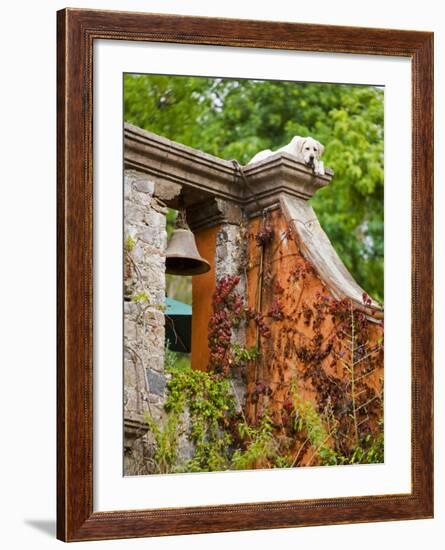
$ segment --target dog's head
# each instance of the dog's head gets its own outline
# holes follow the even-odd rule
[[[315,162],[320,159],[324,151],[324,146],[316,140],[311,137],[304,138],[300,138],[297,146],[297,150],[302,161],[306,164],[313,167]]]

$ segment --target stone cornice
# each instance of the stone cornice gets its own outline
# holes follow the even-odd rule
[[[212,199],[220,199],[231,202],[244,209],[248,215],[255,215],[260,210],[278,203],[279,194],[283,193],[300,198],[308,199],[319,189],[329,184],[333,174],[328,168],[325,176],[315,176],[311,169],[288,154],[281,153],[273,155],[260,162],[242,167],[249,184],[247,189],[235,164],[231,161],[224,160],[141,129],[130,124],[125,124],[124,135],[124,163],[126,169],[132,169],[148,174],[155,182],[161,196],[163,186],[174,185],[179,186],[183,189],[187,208],[195,208],[202,203],[207,203]],[[160,196],[169,206],[175,206],[174,199],[170,200]]]
[[[242,169],[249,184],[249,189],[254,190],[254,195],[247,190],[244,199],[244,207],[248,215],[257,215],[261,209],[270,207],[279,203],[279,194],[283,193],[307,200],[313,196],[316,191],[328,185],[333,177],[333,171],[327,168],[325,176],[315,176],[311,169],[287,153],[277,153],[257,163],[247,165]]]
[[[140,437],[150,429],[142,414],[133,413],[133,415],[125,414],[124,421],[124,427],[125,437],[129,442]]]
[[[236,184],[236,176],[234,167],[232,163],[167,139],[129,124],[125,124],[124,137],[124,160],[125,168],[131,168],[145,173],[151,176],[156,183],[161,182],[175,183],[185,187],[187,191],[195,190],[199,195],[206,194],[239,203],[243,202],[243,187]]]

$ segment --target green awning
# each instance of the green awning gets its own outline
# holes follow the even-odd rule
[[[167,296],[165,300],[166,310],[166,315],[186,315],[191,317],[192,313],[192,306],[190,305],[168,297]]]
[[[191,353],[192,315],[192,306],[174,299],[166,297],[165,302],[166,307],[165,314],[165,340],[168,341],[169,348],[173,351]]]

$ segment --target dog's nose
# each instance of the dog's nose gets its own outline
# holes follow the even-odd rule
[[[312,161],[316,158],[315,157],[314,155],[310,155],[309,159]]]

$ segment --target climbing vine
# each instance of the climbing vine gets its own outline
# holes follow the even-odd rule
[[[244,301],[240,294],[234,290],[240,280],[240,276],[225,276],[217,283],[212,302],[213,310],[209,323],[208,341],[210,353],[209,364],[210,370],[220,374],[227,375],[234,358],[231,346],[232,338],[232,329],[236,328],[240,323],[244,315]]]
[[[274,274],[268,254],[272,249],[274,234],[266,218],[254,238],[261,258],[260,264],[264,272],[258,280],[269,290],[264,308],[260,299],[255,301],[260,307],[250,307],[238,290],[241,277],[227,275],[217,282],[212,301],[213,310],[208,329],[209,363],[206,373],[170,363],[165,370],[170,375],[163,427],[150,425],[155,438],[157,471],[202,471],[382,462],[384,458],[383,423],[383,382],[381,378],[383,361],[383,323],[376,319],[370,296],[363,295],[361,305],[346,299],[337,299],[320,284],[316,293],[307,290],[318,276],[311,263],[297,255],[284,284]],[[232,378],[235,368],[251,373],[242,404],[236,394]],[[251,327],[256,335],[255,346],[242,346],[233,335],[241,326]],[[192,456],[181,462],[178,452],[179,441],[185,434],[193,446]],[[271,372],[278,373],[278,378],[271,377]]]
[[[217,373],[197,371],[185,366],[178,367],[175,363],[174,354],[167,347],[165,351],[165,370],[171,377],[168,386],[168,396],[165,405],[165,417],[162,423],[156,422],[150,415],[146,415],[146,419],[155,441],[154,464],[156,473],[182,472],[197,472],[248,468],[264,464],[281,465],[279,451],[275,441],[271,421],[267,415],[263,416],[257,426],[249,426],[243,415],[236,411],[235,401],[229,377],[223,377]],[[194,447],[193,456],[184,463],[180,463],[178,454],[179,440],[185,431]],[[251,350],[238,350],[245,360],[250,360],[255,353]]]
[[[304,295],[308,276],[317,276],[309,262],[300,260],[290,272],[287,280],[289,287],[286,293],[279,286],[275,291],[269,313],[270,318],[282,321],[278,333],[280,337],[275,355],[277,369],[282,371],[277,355],[286,363],[295,363],[299,382],[315,393],[314,409],[328,430],[326,440],[320,448],[319,456],[310,458],[308,446],[317,448],[316,442],[308,435],[304,436],[304,427],[300,421],[299,428],[295,434],[295,423],[288,424],[294,415],[301,419],[301,411],[296,411],[295,394],[289,386],[295,387],[295,380],[287,383],[288,388],[281,415],[283,430],[301,440],[308,453],[299,448],[298,458],[305,456],[305,464],[313,463],[314,459],[325,464],[383,461],[383,379],[376,379],[376,375],[381,376],[383,360],[383,323],[374,324],[373,320],[374,314],[369,296],[363,295],[361,305],[357,306],[347,299],[336,299],[324,289],[316,292],[315,299],[305,300]],[[286,314],[280,306],[282,302],[293,304],[294,313]],[[376,339],[372,329],[381,326],[382,336]],[[286,386],[285,377],[281,373],[281,390]],[[297,329],[298,321],[305,327],[304,331]],[[374,377],[373,383],[368,382]]]

